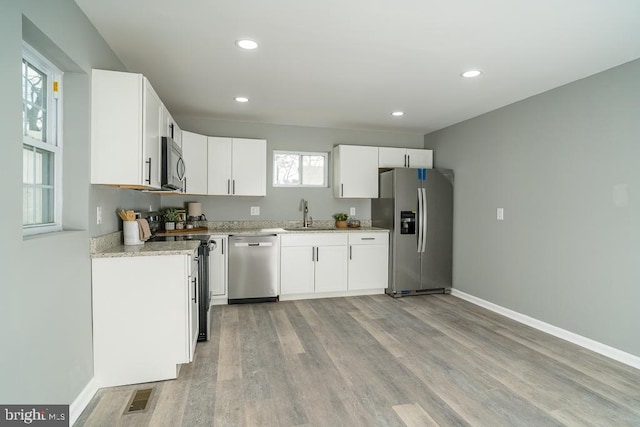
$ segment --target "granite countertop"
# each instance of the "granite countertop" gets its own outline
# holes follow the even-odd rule
[[[196,248],[201,244],[196,240],[187,240],[185,241],[153,242],[147,242],[142,245],[117,245],[110,247],[105,250],[91,254],[92,258],[134,257],[141,256],[177,255],[189,255],[193,253]]]
[[[162,236],[175,236],[198,235],[208,234],[211,235],[248,235],[271,234],[298,234],[302,233],[306,234],[313,233],[334,233],[357,232],[388,232],[388,229],[373,227],[345,228],[341,229],[333,227],[312,227],[307,228],[297,227],[276,227],[254,228],[209,228],[206,230],[193,231],[188,228],[181,232],[175,232],[169,233],[159,232],[155,235]]]
[[[240,235],[289,234],[340,233],[378,232],[387,233],[387,229],[372,227],[368,224],[358,228],[351,228],[337,229],[330,221],[322,222],[318,221],[317,225],[302,229],[298,222],[289,223],[259,222],[237,222],[231,223],[227,222],[209,223],[208,230],[197,230],[185,229],[180,232],[167,233],[163,232],[156,233],[157,236],[174,236],[178,237],[192,235]],[[142,245],[126,246],[122,244],[122,231],[92,238],[91,245],[91,258],[129,257],[191,254],[200,243],[198,240],[182,240],[159,242],[146,242]]]

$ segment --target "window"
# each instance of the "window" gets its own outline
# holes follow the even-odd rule
[[[328,153],[304,152],[278,151],[273,151],[273,187],[328,187]]]
[[[25,43],[23,51],[22,68],[22,87],[23,109],[22,116],[23,142],[23,233],[31,234],[61,230],[61,203],[62,199],[61,176],[62,159],[61,122],[62,117],[61,82],[62,73],[46,59]]]

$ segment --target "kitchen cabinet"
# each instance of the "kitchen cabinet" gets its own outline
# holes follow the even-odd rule
[[[433,150],[389,147],[379,147],[379,155],[378,168],[433,168]]]
[[[209,257],[210,292],[212,296],[212,300],[214,304],[219,303],[227,304],[227,298],[227,236],[212,236],[211,241],[215,242],[215,246],[210,250]]]
[[[341,198],[378,198],[378,147],[363,146],[339,145],[333,148],[333,167],[334,177],[333,181],[334,193],[334,197]]]
[[[186,168],[185,193],[190,194],[196,194],[207,195],[208,164],[208,142],[206,136],[186,131],[182,131],[182,153]]]
[[[348,290],[383,289],[388,288],[389,238],[388,233],[379,233],[349,233],[349,258],[348,281]]]
[[[208,137],[208,195],[261,196],[266,196],[266,140],[255,139],[214,137]]]
[[[188,257],[188,260],[190,264],[190,270],[187,278],[188,282],[188,312],[187,316],[189,324],[188,331],[189,339],[187,343],[186,353],[188,356],[188,361],[192,362],[194,357],[196,345],[198,340],[199,332],[199,303],[198,298],[199,280],[197,251],[195,251],[193,255]]]
[[[347,291],[347,266],[348,238],[347,234],[324,233],[281,235],[281,285],[280,294],[284,295]]]
[[[178,365],[192,361],[198,334],[197,277],[196,251],[189,255],[169,255],[92,258],[92,279],[94,375],[101,387],[158,381],[177,377]]]
[[[91,92],[91,183],[115,185],[129,188],[156,189],[161,188],[160,175],[160,140],[161,126],[160,121],[162,102],[146,78],[140,74],[101,70],[92,70]]]

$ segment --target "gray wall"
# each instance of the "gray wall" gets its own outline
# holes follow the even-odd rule
[[[272,150],[293,150],[331,152],[333,146],[340,144],[408,147],[413,148],[423,148],[423,136],[418,134],[382,132],[289,126],[223,121],[200,117],[176,115],[174,117],[182,129],[209,136],[225,136],[267,139],[267,197],[189,196],[162,196],[162,207],[183,207],[187,201],[200,201],[203,205],[203,211],[209,220],[302,220],[302,214],[299,209],[301,198],[309,200],[309,213],[316,220],[331,220],[331,215],[337,212],[349,212],[350,207],[356,207],[356,217],[363,219],[370,219],[370,199],[337,199],[333,197],[332,188],[309,188],[301,189],[272,187]],[[250,206],[260,206],[261,216],[250,216]]]
[[[454,288],[630,353],[640,357],[640,342],[638,338],[640,287],[640,169],[637,164],[640,157],[640,61],[635,61],[425,136],[425,147],[434,149],[436,166],[455,169],[454,262]],[[497,207],[505,208],[504,221],[496,221]]]
[[[3,219],[0,223],[2,242],[0,301],[0,317],[2,350],[0,354],[0,403],[71,403],[93,377],[91,307],[91,283],[89,250],[90,198],[90,126],[90,71],[92,67],[118,69],[124,68],[73,1],[69,0],[46,1],[23,0],[0,2],[0,81],[4,82],[0,102],[0,123],[3,152],[0,161],[3,183]],[[22,193],[20,68],[23,35],[39,49],[45,50],[65,73],[63,82],[64,94],[64,232],[28,238],[22,236]]]

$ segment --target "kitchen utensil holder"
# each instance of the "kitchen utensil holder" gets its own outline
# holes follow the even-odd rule
[[[141,245],[145,243],[140,240],[139,235],[140,237],[139,226],[137,221],[123,221],[123,225],[124,245]]]

